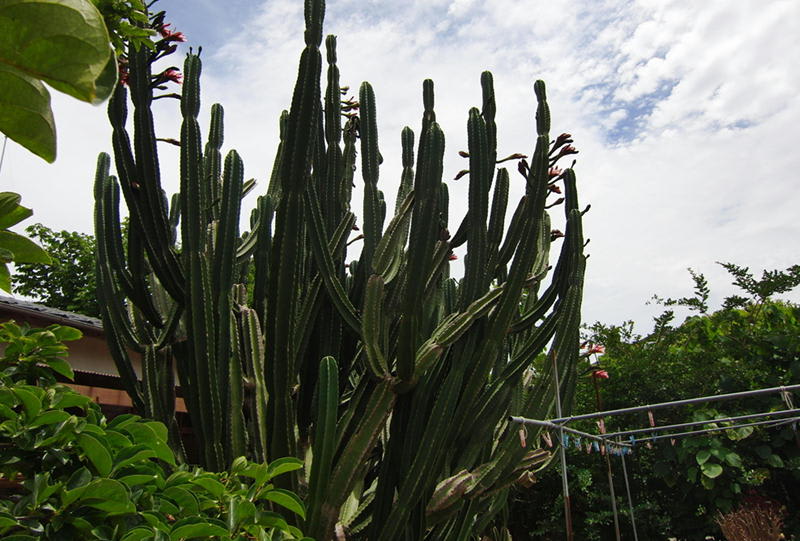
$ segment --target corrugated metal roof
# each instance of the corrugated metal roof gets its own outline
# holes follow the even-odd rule
[[[103,329],[101,320],[91,317],[58,309],[53,308],[23,300],[5,296],[0,296],[0,310],[4,305],[16,311],[24,311],[34,313],[50,319],[77,324],[95,329],[99,331]]]

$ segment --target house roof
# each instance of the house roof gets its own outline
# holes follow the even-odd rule
[[[51,321],[55,323],[69,325],[85,330],[102,333],[103,329],[101,320],[80,314],[75,313],[53,308],[23,300],[5,296],[0,296],[0,313],[7,312],[20,314],[20,316],[37,317]]]

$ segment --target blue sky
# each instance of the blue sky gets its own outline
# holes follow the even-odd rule
[[[795,146],[800,132],[800,34],[788,30],[789,22],[800,20],[800,4],[794,0],[707,0],[701,3],[678,0],[329,0],[325,32],[337,34],[342,81],[354,89],[368,79],[376,90],[382,156],[381,187],[392,195],[399,177],[400,129],[419,126],[422,80],[428,76],[436,82],[436,109],[447,138],[445,173],[451,179],[463,166],[456,151],[465,148],[467,109],[480,103],[479,75],[484,68],[493,71],[498,102],[499,154],[530,153],[533,145],[533,80],[547,81],[555,133],[572,132],[580,151],[577,169],[582,201],[593,204],[584,224],[591,241],[584,314],[586,321],[636,319],[643,329],[657,308],[643,304],[653,294],[680,297],[692,289],[686,266],[708,275],[716,300],[732,291],[726,274],[714,261],[732,261],[759,271],[797,264],[800,154]],[[203,45],[203,108],[218,100],[226,109],[226,146],[241,151],[247,174],[266,184],[275,149],[278,114],[288,105],[302,43],[302,2],[298,0],[162,1],[155,5],[168,11],[167,20],[189,37],[189,46]],[[56,228],[91,231],[91,179],[96,153],[110,148],[104,111],[55,95],[54,106],[59,132],[59,159],[53,167],[43,164],[10,143],[1,177],[4,188],[19,191],[36,212],[34,219]],[[178,134],[178,116],[169,103],[159,110],[159,135],[172,138]],[[465,207],[466,182],[450,182],[453,230]],[[165,147],[160,158],[167,179],[174,179],[178,154]]]

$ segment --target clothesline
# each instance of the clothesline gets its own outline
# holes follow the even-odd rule
[[[550,419],[549,421],[556,424],[566,424],[574,421],[610,417],[623,414],[652,411],[664,408],[726,400],[749,397],[767,394],[783,394],[792,391],[800,390],[800,384],[745,391],[680,400],[655,404],[597,412],[573,416]]]
[[[511,421],[523,424],[540,426],[554,430],[567,432],[580,437],[589,439],[605,445],[613,445],[621,447],[631,447],[631,443],[608,441],[600,436],[589,433],[569,427],[557,425],[549,421],[528,419],[523,417],[511,416],[510,419]]]
[[[800,415],[800,409],[790,409],[771,412],[763,412],[752,414],[730,417],[709,419],[677,424],[652,426],[645,428],[607,433],[602,436],[604,438],[624,437],[644,433],[651,433],[688,427],[704,425],[714,423],[736,422],[744,420],[783,415]],[[718,428],[713,430],[720,430]]]

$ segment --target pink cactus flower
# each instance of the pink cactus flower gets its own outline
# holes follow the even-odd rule
[[[592,344],[588,350],[588,354],[604,354],[605,352],[605,347],[599,344]]]
[[[163,75],[166,80],[172,81],[176,83],[181,84],[183,75],[176,69],[171,68],[164,71]]]

